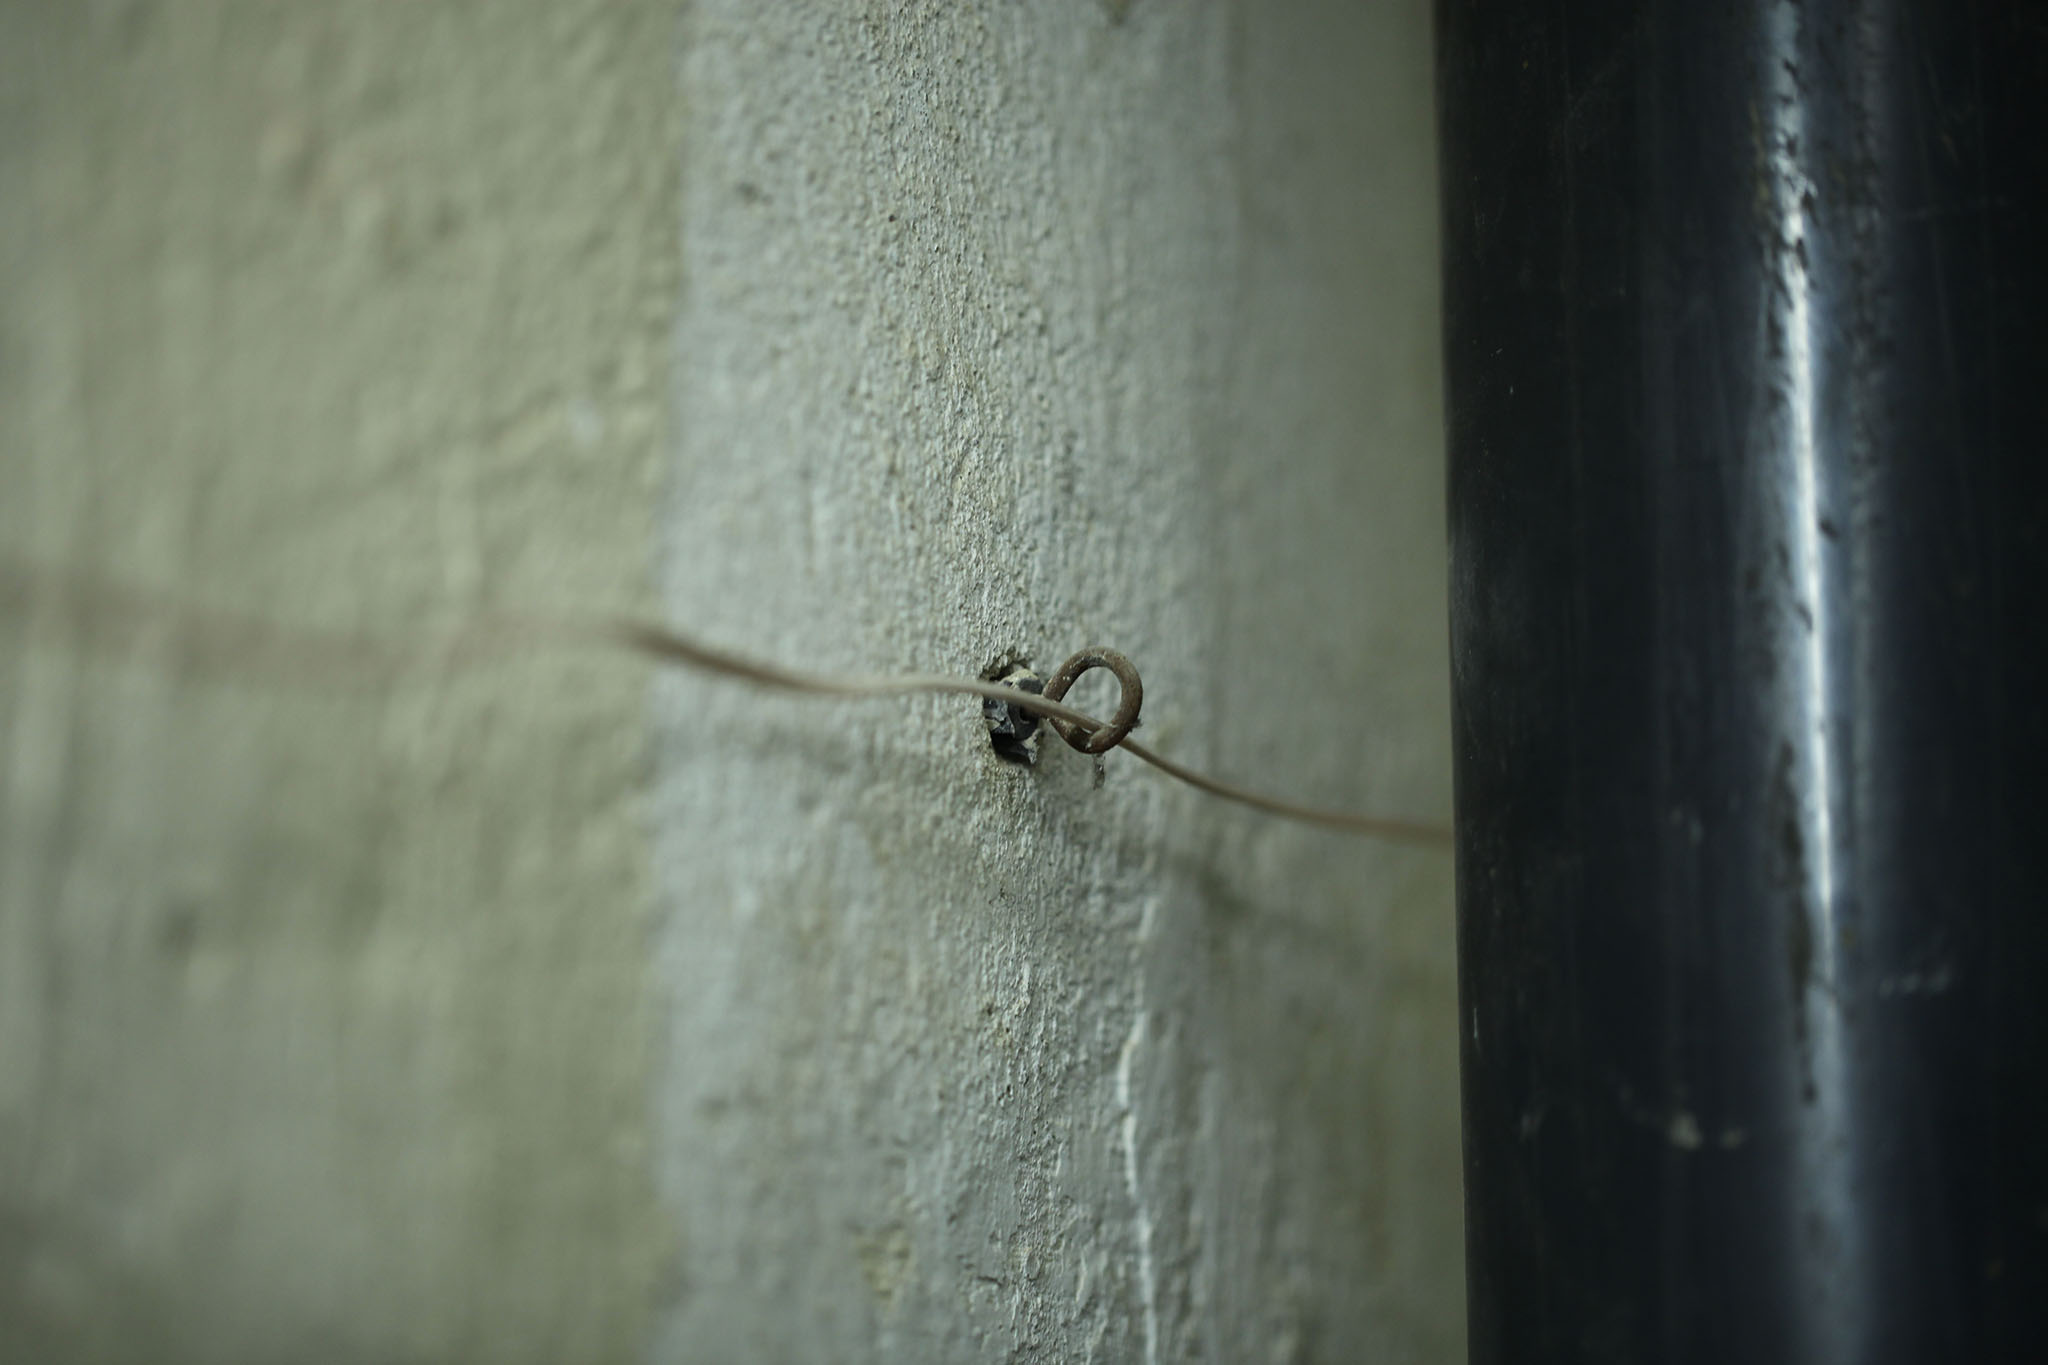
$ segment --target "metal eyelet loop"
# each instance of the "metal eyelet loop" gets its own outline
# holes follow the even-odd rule
[[[1045,683],[1042,695],[1053,701],[1063,701],[1069,688],[1085,673],[1096,668],[1107,668],[1116,676],[1121,689],[1118,707],[1108,725],[1100,729],[1092,729],[1053,717],[1047,718],[1050,725],[1069,746],[1083,754],[1101,754],[1120,744],[1137,723],[1143,696],[1142,682],[1135,666],[1123,653],[1105,648],[1087,648],[1065,660]]]

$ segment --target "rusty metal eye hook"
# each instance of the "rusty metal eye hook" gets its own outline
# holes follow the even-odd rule
[[[1062,701],[1071,686],[1088,671],[1097,668],[1108,668],[1120,683],[1120,695],[1117,709],[1106,728],[1093,729],[1054,717],[1047,717],[1048,722],[1069,746],[1084,754],[1101,754],[1121,743],[1138,721],[1143,695],[1142,683],[1138,671],[1130,660],[1120,652],[1105,648],[1086,648],[1066,659],[1044,684],[1043,696],[1052,701]]]

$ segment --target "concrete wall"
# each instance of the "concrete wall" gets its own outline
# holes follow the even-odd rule
[[[1284,825],[1059,749],[1030,771],[993,758],[968,703],[817,704],[665,675],[619,660],[538,657],[477,674],[422,669],[359,686],[243,670],[170,624],[104,619],[17,577],[0,651],[0,1359],[1456,1359],[1463,1345],[1449,859]],[[0,6],[0,551],[108,571],[190,600],[328,627],[404,632],[499,607],[620,606],[667,613],[731,644],[821,668],[973,671],[1008,649],[1046,666],[1087,642],[1127,649],[1147,675],[1146,738],[1194,763],[1305,799],[1439,818],[1449,810],[1427,21],[1423,3],[672,4],[57,4]]]

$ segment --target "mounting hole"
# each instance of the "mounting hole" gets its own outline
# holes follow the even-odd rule
[[[983,699],[983,716],[994,752],[1003,760],[1030,767],[1036,762],[1041,719],[1034,713],[995,699]],[[1030,667],[1024,655],[1012,652],[999,657],[980,673],[980,678],[1036,694],[1043,693],[1044,682]]]

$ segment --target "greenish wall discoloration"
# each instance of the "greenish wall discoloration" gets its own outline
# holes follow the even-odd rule
[[[172,631],[94,635],[45,592],[0,635],[0,1355],[8,1360],[636,1360],[675,1242],[649,1178],[644,675],[630,666],[548,659],[359,688],[277,686],[191,654]],[[0,5],[0,548],[50,564],[88,565],[187,599],[316,625],[398,631],[504,605],[643,604],[676,294],[674,3],[287,4],[176,2]]]

